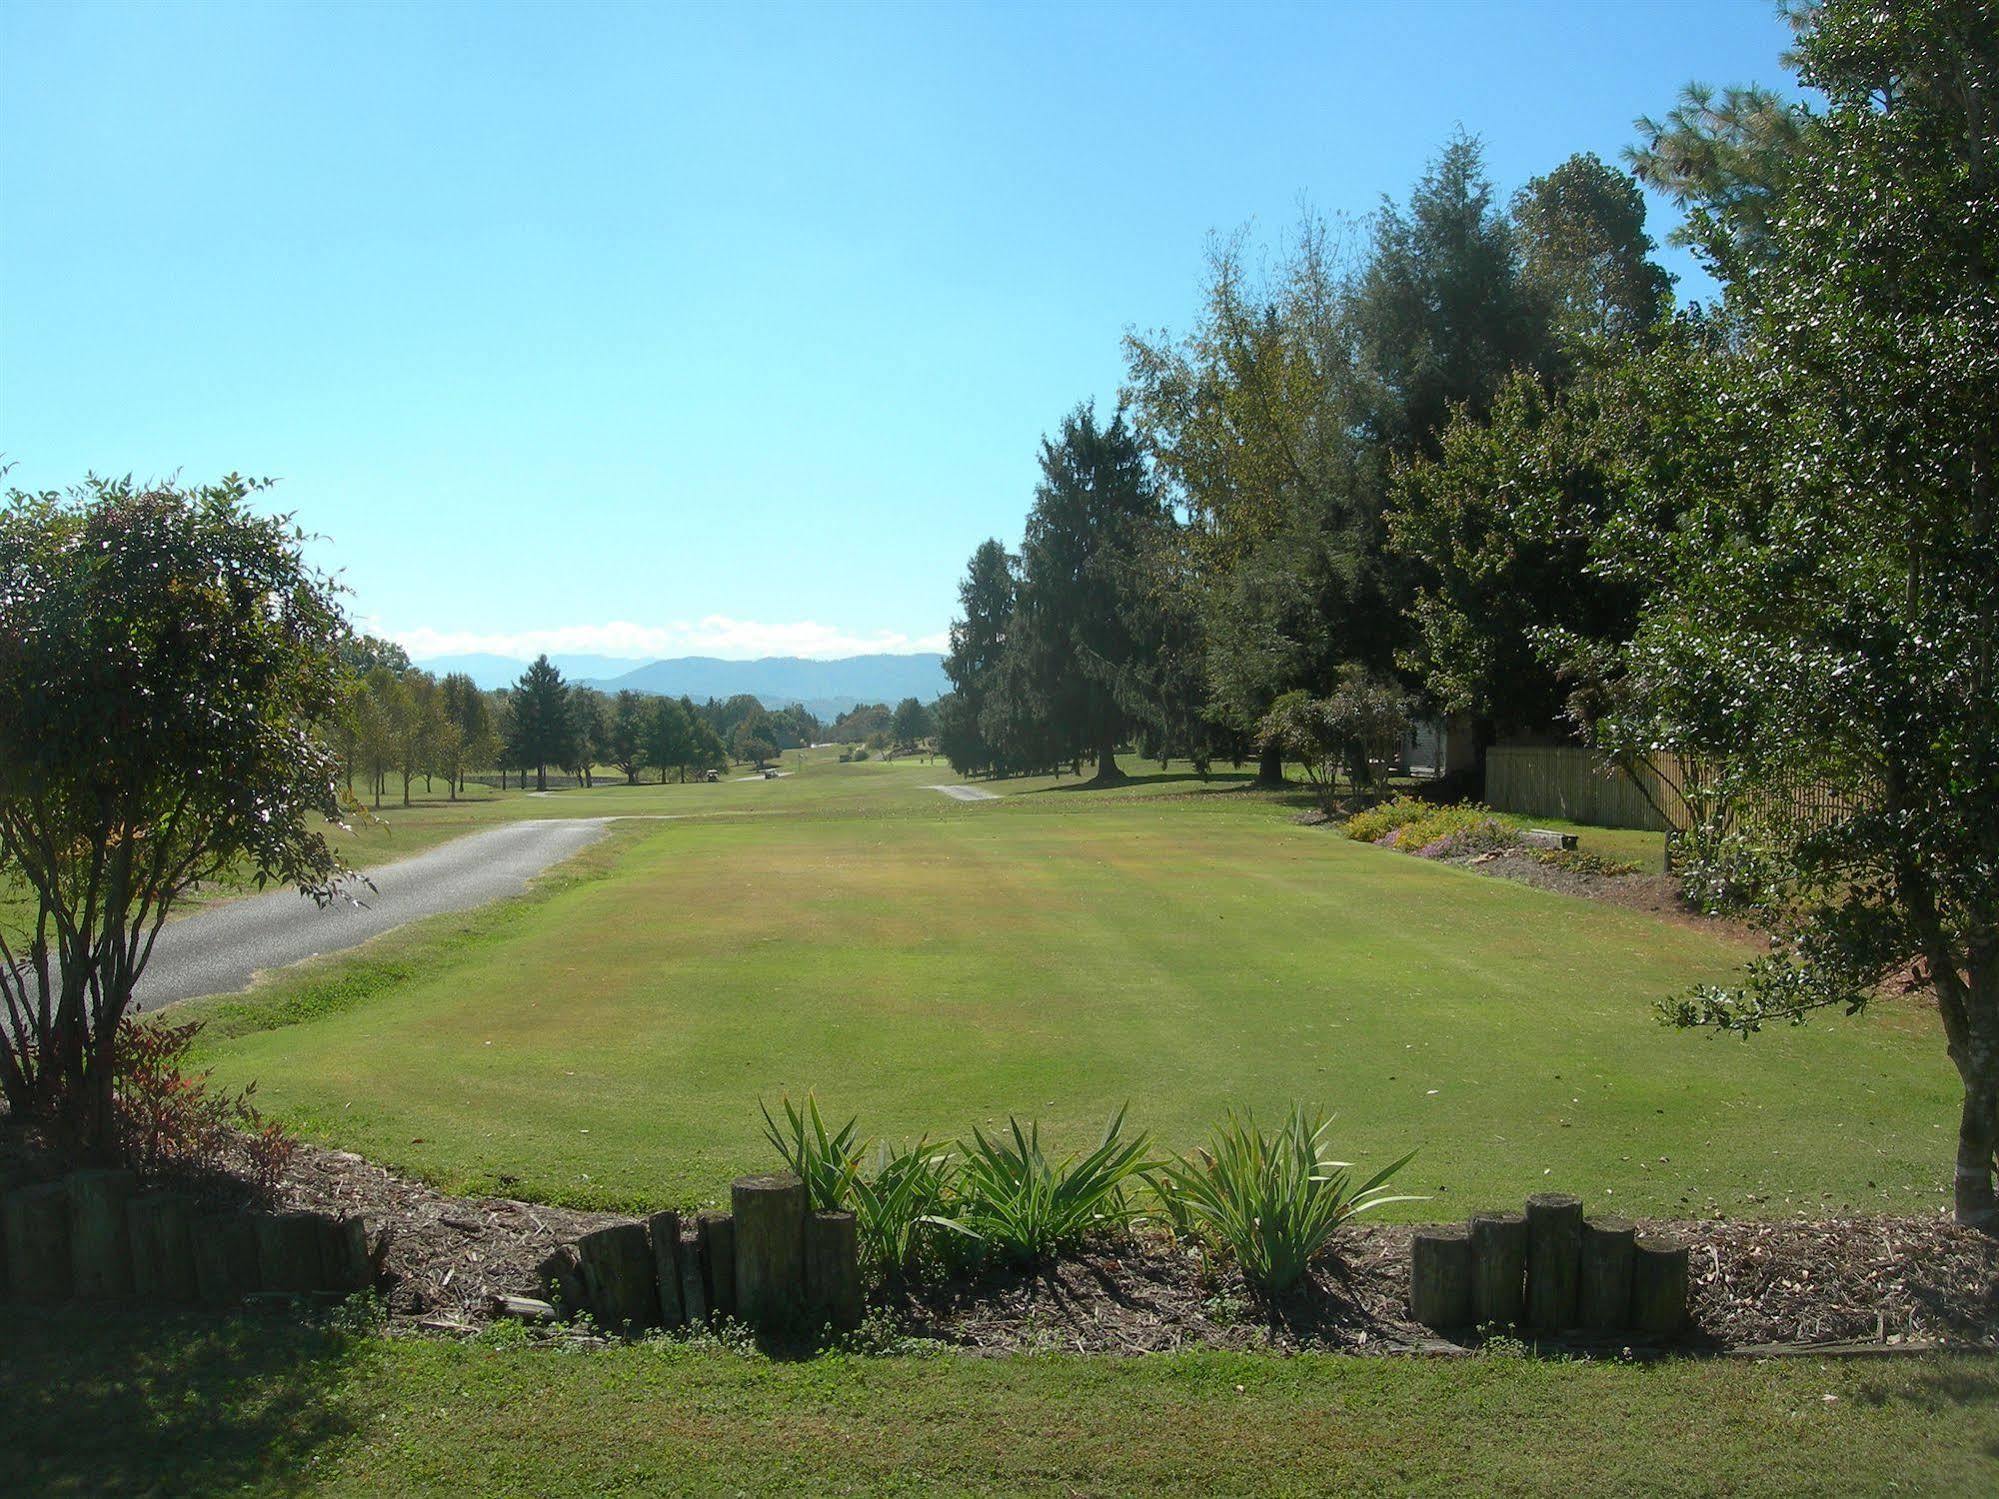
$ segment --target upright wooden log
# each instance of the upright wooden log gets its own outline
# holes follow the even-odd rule
[[[1589,1331],[1603,1333],[1626,1330],[1630,1308],[1635,1229],[1630,1222],[1616,1218],[1588,1219],[1583,1226],[1579,1287],[1579,1325]]]
[[[1472,1254],[1472,1316],[1477,1325],[1518,1326],[1523,1319],[1527,1236],[1524,1213],[1487,1212],[1474,1214],[1469,1225]]]
[[[577,1256],[589,1305],[598,1325],[606,1331],[631,1336],[659,1326],[660,1308],[653,1252],[644,1223],[632,1222],[609,1225],[583,1236],[577,1243]]]
[[[137,1176],[129,1170],[107,1169],[76,1172],[68,1178],[70,1209],[70,1245],[73,1294],[80,1299],[97,1300],[125,1297],[132,1293],[131,1244],[126,1221],[127,1206],[138,1190]]]
[[[1410,1305],[1413,1321],[1437,1330],[1470,1326],[1473,1320],[1473,1255],[1469,1229],[1464,1225],[1450,1224],[1419,1227],[1412,1232]]]
[[[192,1238],[195,1212],[192,1198],[174,1192],[151,1192],[134,1197],[127,1206],[126,1215],[131,1251],[133,1293],[143,1299],[180,1304],[191,1303],[199,1297]]]
[[[707,1279],[703,1264],[705,1255],[697,1232],[683,1239],[679,1247],[683,1312],[689,1325],[708,1324],[711,1319],[706,1287]]]
[[[710,1316],[716,1318],[734,1318],[738,1311],[736,1272],[735,1226],[731,1214],[711,1209],[698,1215],[696,1225],[703,1279],[704,1300]]]
[[[538,1275],[550,1301],[564,1318],[572,1318],[588,1309],[587,1293],[575,1251],[570,1246],[557,1246],[538,1265]]]
[[[1682,1332],[1687,1322],[1689,1290],[1689,1254],[1684,1242],[1661,1236],[1637,1236],[1633,1248],[1630,1325],[1636,1332],[1668,1338]]]
[[[61,1182],[19,1188],[8,1194],[4,1204],[4,1232],[9,1270],[9,1294],[20,1301],[51,1304],[69,1299],[72,1289],[72,1259],[70,1245],[70,1212],[67,1186]]]
[[[1583,1216],[1582,1199],[1565,1193],[1532,1194],[1527,1200],[1526,1325],[1544,1331],[1559,1331],[1579,1326],[1579,1285]]]
[[[687,1320],[680,1262],[680,1220],[678,1212],[666,1211],[655,1215],[648,1221],[647,1230],[652,1249],[662,1325],[668,1328],[680,1327]]]
[[[737,1316],[761,1330],[796,1329],[804,1309],[803,1249],[807,1194],[802,1180],[790,1172],[738,1179],[732,1186],[735,1250],[734,1286]]]
[[[261,1213],[255,1217],[261,1292],[270,1295],[308,1295],[323,1289],[322,1227],[318,1216],[307,1212]]]
[[[239,1306],[245,1297],[262,1289],[259,1271],[256,1223],[246,1212],[225,1212],[196,1217],[192,1230],[193,1259],[199,1300],[213,1307]]]
[[[369,1290],[374,1283],[374,1268],[370,1257],[365,1221],[360,1216],[318,1215],[322,1258],[322,1289],[338,1295],[351,1295]]]
[[[859,1263],[857,1219],[851,1211],[817,1211],[807,1215],[804,1226],[805,1279],[809,1322],[814,1330],[829,1326],[837,1332],[850,1332],[859,1327],[863,1315],[864,1297]]]

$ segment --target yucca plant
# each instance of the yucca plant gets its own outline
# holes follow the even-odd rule
[[[1356,1215],[1394,1202],[1422,1200],[1414,1196],[1386,1194],[1385,1185],[1414,1155],[1412,1151],[1356,1186],[1350,1163],[1329,1159],[1324,1147],[1333,1119],[1294,1107],[1284,1127],[1266,1136],[1250,1114],[1231,1113],[1213,1135],[1210,1147],[1162,1168],[1154,1182],[1177,1228],[1206,1234],[1234,1256],[1250,1286],[1267,1296],[1287,1291],[1303,1279],[1313,1259],[1341,1225]]]
[[[760,1099],[767,1139],[806,1186],[810,1210],[819,1211],[850,1209],[853,1185],[859,1174],[861,1150],[857,1119],[851,1119],[838,1130],[828,1131],[813,1094],[808,1093],[803,1110],[793,1104],[787,1094],[780,1099],[785,1120],[781,1126]]]
[[[876,1145],[868,1172],[854,1176],[850,1189],[863,1256],[883,1276],[905,1275],[916,1267],[925,1227],[958,1228],[948,1216],[957,1167],[951,1153],[921,1140],[909,1146]]]
[[[1155,1168],[1145,1157],[1147,1137],[1124,1140],[1122,1133],[1126,1110],[1121,1107],[1111,1120],[1099,1145],[1085,1157],[1051,1162],[1040,1147],[1038,1122],[1024,1129],[1018,1120],[1010,1117],[1008,1135],[991,1139],[975,1128],[972,1142],[959,1145],[962,1158],[955,1225],[999,1257],[1019,1261],[1038,1259],[1072,1247],[1100,1228],[1128,1223],[1132,1216],[1126,1193],[1127,1184]]]

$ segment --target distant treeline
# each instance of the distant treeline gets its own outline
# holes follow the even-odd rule
[[[402,646],[361,634],[346,641],[341,655],[348,672],[333,735],[351,792],[358,783],[377,807],[395,781],[406,805],[418,780],[430,791],[440,779],[455,798],[471,774],[497,771],[545,789],[550,768],[590,785],[598,767],[614,767],[633,783],[654,772],[662,782],[741,762],[762,765],[785,751],[821,742],[866,743],[872,748],[909,748],[932,734],[929,710],[912,698],[892,709],[884,704],[861,704],[827,726],[800,704],[771,710],[749,693],[702,702],[626,690],[611,694],[565,680],[544,654],[510,687],[482,691],[467,674],[433,675],[412,664]]]

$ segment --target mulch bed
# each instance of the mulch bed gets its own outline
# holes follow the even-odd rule
[[[1007,1271],[904,1290],[885,1301],[904,1333],[981,1353],[1042,1349],[1127,1353],[1202,1347],[1395,1352],[1434,1345],[1434,1336],[1406,1321],[1409,1227],[1373,1223],[1345,1229],[1313,1286],[1275,1307],[1260,1307],[1237,1278],[1161,1234],[1145,1233],[1035,1271]],[[1888,1344],[1937,1341],[1999,1348],[1999,1240],[1940,1218],[1643,1222],[1640,1227],[1679,1234],[1691,1247],[1696,1345],[1713,1347],[1870,1341]],[[351,1155],[304,1146],[282,1190],[288,1205],[363,1214],[387,1239],[390,1311],[399,1319],[474,1325],[489,1318],[493,1293],[539,1295],[535,1268],[551,1248],[616,1218],[499,1198],[453,1199]]]
[[[1121,1354],[1205,1348],[1384,1353],[1440,1350],[1435,1334],[1406,1321],[1409,1226],[1359,1223],[1342,1231],[1311,1284],[1274,1306],[1260,1305],[1235,1274],[1158,1231],[1145,1231],[1038,1269],[1004,1270],[897,1290],[881,1301],[901,1332],[977,1355],[1042,1350]],[[1675,1234],[1690,1244],[1695,1327],[1680,1346],[1700,1351],[1855,1343],[1999,1348],[1999,1239],[1934,1216],[1767,1220],[1640,1220],[1641,1229]],[[344,1152],[302,1144],[279,1190],[279,1206],[362,1215],[380,1246],[391,1324],[402,1329],[472,1329],[491,1319],[495,1294],[541,1296],[536,1267],[551,1249],[618,1218],[503,1198],[454,1198]],[[40,1165],[14,1129],[0,1130],[0,1166]]]

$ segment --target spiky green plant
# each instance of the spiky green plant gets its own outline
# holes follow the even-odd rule
[[[1144,1134],[1128,1141],[1122,1134],[1126,1108],[1120,1108],[1111,1120],[1099,1145],[1085,1157],[1051,1162],[1040,1147],[1038,1122],[1025,1127],[1010,1117],[1008,1135],[990,1138],[975,1128],[972,1142],[961,1144],[959,1200],[951,1221],[992,1253],[1018,1262],[1037,1259],[1074,1247],[1098,1229],[1127,1224],[1133,1216],[1126,1192],[1127,1185],[1154,1168],[1144,1156],[1149,1142]]]
[[[1166,1164],[1154,1181],[1177,1229],[1205,1234],[1231,1254],[1253,1288],[1268,1296],[1297,1285],[1334,1232],[1353,1216],[1390,1203],[1422,1199],[1385,1193],[1385,1184],[1415,1155],[1413,1151],[1356,1185],[1351,1164],[1330,1159],[1324,1146],[1332,1125],[1331,1116],[1313,1116],[1294,1106],[1284,1126],[1270,1135],[1257,1128],[1252,1114],[1231,1112],[1213,1134],[1210,1145],[1189,1159]]]
[[[925,1228],[957,1229],[948,1216],[958,1167],[951,1153],[921,1140],[910,1146],[875,1145],[869,1169],[853,1178],[850,1190],[863,1256],[882,1276],[908,1275],[918,1264]]]
[[[853,1185],[859,1174],[862,1151],[857,1119],[851,1118],[837,1130],[828,1131],[813,1094],[808,1093],[803,1110],[794,1105],[787,1094],[780,1099],[785,1119],[782,1126],[760,1100],[767,1139],[806,1186],[810,1209],[817,1211],[849,1209]]]

